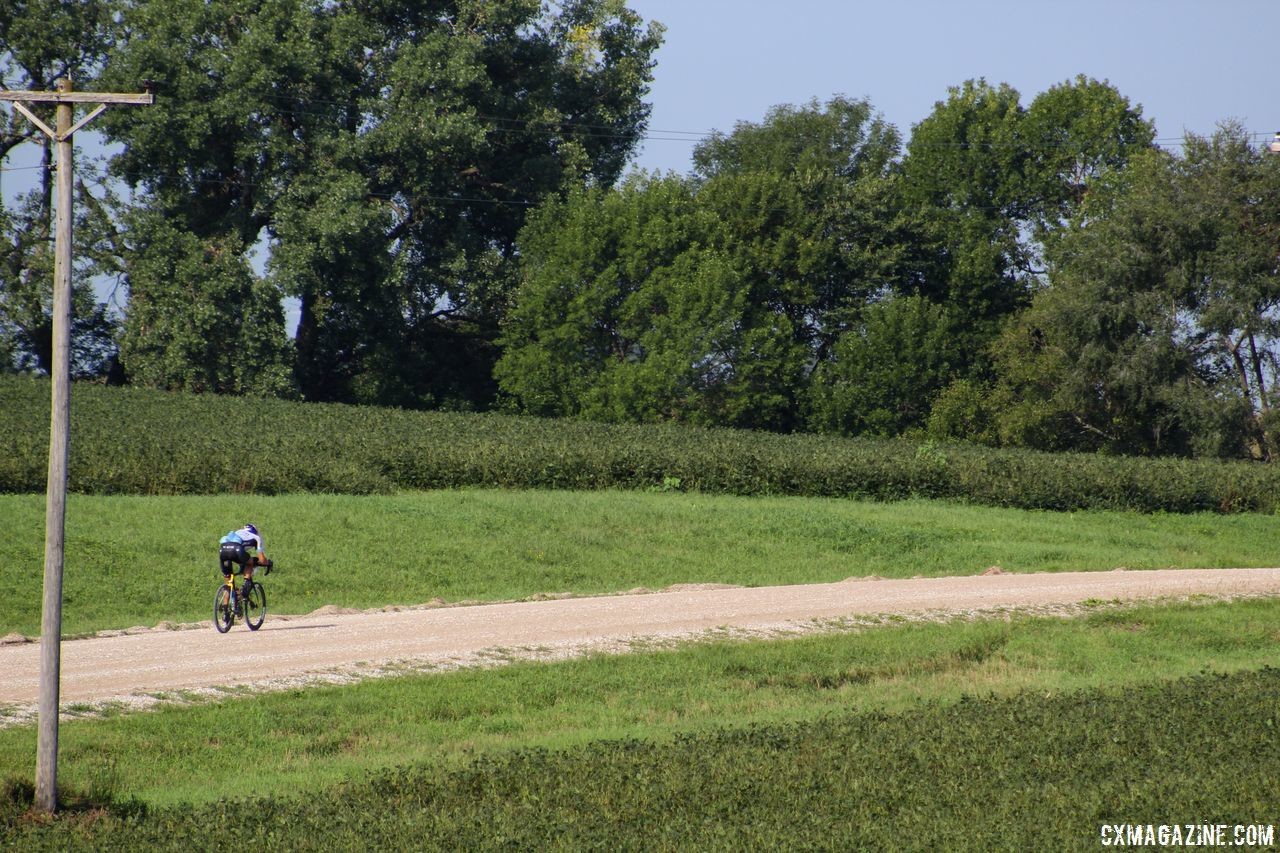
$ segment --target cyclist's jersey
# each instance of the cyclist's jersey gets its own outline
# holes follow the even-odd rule
[[[240,544],[250,548],[255,548],[259,553],[264,552],[264,547],[262,537],[260,533],[255,534],[246,528],[241,529],[227,533],[220,541],[220,544]]]

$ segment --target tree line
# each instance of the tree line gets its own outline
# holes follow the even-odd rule
[[[45,88],[68,72],[82,89],[156,86],[155,108],[108,112],[98,120],[119,152],[78,188],[77,280],[115,278],[129,293],[123,317],[114,317],[82,283],[77,294],[76,370],[151,387],[427,408],[492,409],[610,421],[665,421],[788,432],[921,436],[1057,450],[1268,459],[1275,453],[1280,279],[1280,157],[1266,154],[1237,123],[1164,150],[1141,110],[1107,82],[1079,76],[1024,101],[1011,86],[973,79],[951,89],[905,138],[863,98],[782,106],[697,144],[688,174],[625,171],[647,125],[646,96],[663,30],[612,0],[577,0],[546,8],[534,0],[400,2],[295,0],[94,0],[82,4],[30,3],[0,12],[1,69],[10,88]],[[45,370],[48,350],[49,170],[42,185],[0,213],[0,363],[8,370]],[[0,155],[30,137],[15,120],[0,132]],[[285,333],[284,297],[299,305],[297,335]]]

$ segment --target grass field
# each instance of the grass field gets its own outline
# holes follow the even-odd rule
[[[1280,714],[1280,600],[1108,608],[1076,619],[908,625],[772,642],[717,642],[673,651],[398,678],[346,687],[228,698],[222,702],[63,724],[62,775],[69,810],[50,827],[24,817],[34,736],[31,728],[0,730],[0,839],[23,849],[185,849],[202,838],[308,849],[427,848],[684,848],[917,846],[1087,846],[1103,822],[1275,822]]]
[[[1073,619],[1044,618],[887,626],[849,633],[772,641],[716,641],[660,652],[594,657],[551,664],[516,663],[498,669],[401,676],[356,685],[253,695],[234,694],[219,702],[64,723],[61,735],[64,785],[82,791],[105,788],[155,804],[205,802],[252,792],[316,793],[369,772],[405,764],[453,766],[482,754],[534,747],[558,749],[603,739],[666,739],[678,733],[809,720],[835,713],[902,712],[924,703],[1027,693],[1049,696],[1096,688],[1113,691],[1203,673],[1280,667],[1280,599],[1241,602],[1107,608]],[[0,729],[0,780],[27,773],[35,745],[33,726]],[[254,757],[249,765],[210,772],[241,751]]]
[[[670,650],[379,679],[356,685],[249,695],[63,723],[59,779],[70,810],[48,827],[26,815],[35,742],[33,725],[0,728],[0,849],[185,849],[211,840],[320,850],[368,847],[676,848],[1088,845],[1102,820],[1277,820],[1261,806],[1280,796],[1274,769],[1280,747],[1280,598],[1241,601],[1094,607],[1075,617],[898,624],[774,641],[707,641]],[[177,497],[70,497],[64,627],[67,633],[208,618],[217,537],[249,519],[260,525],[280,570],[267,578],[274,612],[302,612],[327,604],[355,606],[520,598],[548,592],[598,593],[690,582],[765,584],[978,573],[995,564],[1010,572],[1275,565],[1275,517],[1260,515],[1175,515],[1105,512],[1049,513],[916,500],[890,504],[807,498],[749,498],[683,493],[466,490],[361,497],[316,495]],[[38,632],[43,498],[0,494],[1,632]]]
[[[267,580],[275,613],[305,613],[328,603],[351,607],[521,598],[541,593],[605,593],[691,582],[761,585],[836,581],[855,576],[901,577],[976,574],[995,564],[1008,571],[1105,570],[1115,568],[1275,566],[1277,518],[1263,515],[1174,515],[1100,511],[1053,513],[916,500],[889,504],[813,498],[750,498],[677,493],[513,491],[474,489],[360,497],[323,495],[175,497],[71,496],[68,509],[63,628],[66,633],[208,619],[216,572],[216,542],[224,532],[251,520],[262,527],[269,552],[280,568]],[[44,503],[42,496],[0,495],[0,566],[0,634],[39,632]]]
[[[1275,804],[1280,797],[1280,740],[1274,737],[1280,669],[1230,675],[1209,675],[1109,692],[1091,690],[1065,695],[1032,694],[921,706],[899,714],[841,714],[811,721],[676,735],[672,740],[604,740],[556,750],[528,749],[475,757],[455,768],[406,766],[300,797],[257,787],[252,798],[156,809],[137,802],[75,807],[51,825],[20,815],[30,787],[10,786],[0,803],[0,828],[16,850],[190,850],[217,847],[306,850],[770,850],[774,849],[1099,850],[1107,828],[1117,823],[1164,826],[1223,825],[1225,843],[1266,850],[1276,845]]]

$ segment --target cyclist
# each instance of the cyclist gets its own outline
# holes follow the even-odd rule
[[[249,523],[243,527],[228,533],[220,539],[219,561],[224,580],[229,580],[233,572],[233,565],[238,565],[246,580],[251,579],[255,565],[265,567],[266,573],[270,573],[272,563],[265,555],[262,536],[255,524]],[[257,552],[251,556],[248,549],[253,549]]]

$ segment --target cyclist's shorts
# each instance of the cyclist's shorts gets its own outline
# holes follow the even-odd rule
[[[243,572],[251,557],[241,543],[228,542],[221,544],[219,557],[222,574],[229,576],[233,571],[232,566],[237,563]]]

